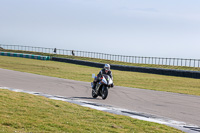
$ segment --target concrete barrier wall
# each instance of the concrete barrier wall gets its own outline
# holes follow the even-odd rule
[[[157,74],[162,75],[175,76],[182,77],[195,78],[200,79],[200,71],[188,71],[184,70],[168,69],[154,68],[144,67],[128,66],[119,65],[115,65],[111,64],[111,69],[125,71],[139,72],[146,73]],[[87,61],[76,60],[64,58],[52,57],[52,60],[55,61],[70,63],[76,64],[89,66],[94,67],[103,68],[104,64],[100,63],[91,62]]]
[[[27,54],[19,53],[5,52],[0,52],[0,55],[5,56],[19,57],[26,58],[34,59],[43,60],[50,60],[51,59],[50,56],[45,56],[37,55]]]

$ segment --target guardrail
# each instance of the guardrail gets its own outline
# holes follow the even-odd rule
[[[8,45],[0,44],[0,48],[8,50],[20,50],[27,51],[40,52],[54,54],[68,55],[75,56],[85,57],[101,59],[118,61],[131,63],[146,64],[164,65],[175,66],[179,66],[196,67],[200,67],[200,59],[190,59],[176,58],[172,58],[154,57],[150,57],[134,56],[116,55],[103,53],[91,52],[84,51],[70,50],[61,49],[53,48],[34,47],[30,46],[12,45]]]
[[[117,65],[111,64],[112,69],[124,71],[130,71],[137,72],[148,73],[164,75],[175,76],[182,77],[195,78],[200,79],[200,71],[193,71],[179,70],[169,69],[153,68],[145,67],[127,66]],[[26,58],[34,59],[45,60],[50,60],[62,62],[71,63],[76,64],[89,66],[102,68],[104,65],[105,64],[99,63],[86,61],[70,59],[66,58],[62,58],[46,56],[37,55],[27,54],[19,53],[5,52],[1,52],[0,50],[0,55],[5,56],[21,57]]]
[[[49,56],[45,56],[37,55],[27,54],[19,53],[5,52],[0,52],[0,55],[5,56],[21,57],[26,58],[34,59],[43,60],[49,60],[52,58]]]

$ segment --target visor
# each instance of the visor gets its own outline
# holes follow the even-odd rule
[[[105,67],[105,70],[110,70],[110,68],[109,67]]]

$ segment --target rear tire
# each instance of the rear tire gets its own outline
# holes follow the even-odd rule
[[[108,87],[104,85],[102,88],[102,99],[105,100],[107,98],[108,94]]]

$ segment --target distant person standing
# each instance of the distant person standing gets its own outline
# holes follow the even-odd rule
[[[55,55],[57,50],[55,47],[54,50]]]
[[[74,51],[73,49],[72,51],[72,55],[75,56]]]

